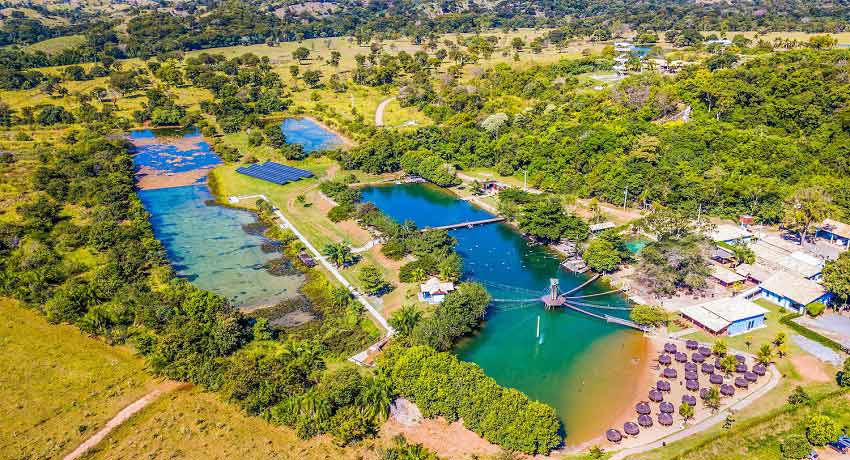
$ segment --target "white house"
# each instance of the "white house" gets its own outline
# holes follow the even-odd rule
[[[716,228],[707,235],[713,242],[733,244],[739,241],[748,242],[752,239],[752,233],[748,230],[740,226],[732,224],[718,224]]]
[[[821,285],[816,282],[785,271],[778,271],[760,285],[762,297],[785,308],[801,313],[805,311],[805,306],[818,301],[828,305],[832,295]]]
[[[420,286],[419,300],[433,304],[441,303],[449,292],[455,290],[455,285],[451,282],[442,282],[436,277],[432,277]]]
[[[720,335],[724,334],[732,336],[748,332],[765,326],[765,314],[769,311],[741,296],[721,298],[703,304],[686,307],[680,311],[682,315],[698,326],[715,335]]]

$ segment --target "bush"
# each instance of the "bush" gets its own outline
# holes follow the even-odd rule
[[[391,346],[380,358],[379,366],[387,372],[397,393],[414,401],[425,417],[444,416],[449,422],[463,419],[465,426],[489,441],[510,450],[530,454],[547,453],[562,442],[559,433],[560,423],[552,408],[544,404],[530,400],[518,391],[501,387],[477,365],[461,361],[451,353],[441,353],[428,346],[417,346],[409,348]]]
[[[841,433],[841,428],[838,423],[828,416],[824,415],[815,415],[809,418],[806,428],[806,437],[811,444],[817,446],[822,446],[835,440]]]
[[[663,308],[649,305],[637,305],[631,309],[629,316],[631,320],[638,324],[646,326],[658,326],[666,323],[669,319],[669,315]]]
[[[791,434],[786,439],[781,442],[781,451],[783,459],[803,459],[811,452],[811,446],[805,436],[798,434]]]
[[[813,317],[816,317],[822,314],[826,310],[826,305],[820,302],[814,302],[807,305],[806,310],[809,315]]]
[[[329,219],[333,222],[338,222],[346,220],[352,217],[355,211],[354,207],[350,204],[343,204],[334,207],[330,210],[327,215]]]
[[[615,270],[622,260],[620,253],[613,243],[605,239],[595,238],[589,244],[583,255],[584,259],[590,268],[599,272],[609,272]]]
[[[428,345],[441,351],[445,351],[450,349],[455,339],[471,332],[483,316],[491,300],[489,293],[478,283],[461,283],[456,290],[447,295],[444,301],[437,306],[432,316],[418,324],[412,334],[414,343]]]

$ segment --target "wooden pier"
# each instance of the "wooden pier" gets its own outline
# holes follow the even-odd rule
[[[422,228],[422,231],[435,230],[448,230],[462,228],[471,228],[475,226],[483,225],[493,223],[501,222],[506,219],[503,217],[494,217],[494,218],[471,221],[448,225],[433,227]]]

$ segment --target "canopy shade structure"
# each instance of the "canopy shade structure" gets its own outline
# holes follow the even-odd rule
[[[715,365],[708,363],[703,363],[701,366],[700,370],[705,374],[713,374],[715,369]]]
[[[663,401],[663,393],[657,390],[651,390],[648,395],[648,397],[650,401],[657,402]]]
[[[656,384],[656,389],[659,391],[665,392],[669,392],[671,390],[671,386],[669,381],[663,380],[659,380]]]
[[[665,354],[661,354],[658,359],[659,363],[666,366],[666,365],[670,365],[672,362],[670,355]]]
[[[738,373],[742,373],[747,372],[748,369],[746,365],[744,364],[737,364],[735,368],[735,372]]]
[[[675,369],[671,368],[665,368],[662,374],[665,378],[669,379],[673,379],[677,378],[677,372]]]
[[[638,403],[637,403],[635,407],[636,412],[640,415],[647,415],[651,413],[651,408],[648,402],[642,401]]]
[[[723,383],[723,378],[721,375],[717,374],[711,374],[709,380],[711,384],[719,385]]]
[[[653,422],[652,418],[648,415],[640,415],[638,418],[638,424],[643,427],[649,427],[653,426]]]
[[[665,426],[669,426],[673,424],[673,418],[671,414],[666,413],[662,413],[658,415],[658,420],[660,424]]]
[[[618,430],[614,429],[610,429],[606,431],[606,437],[609,441],[614,442],[616,443],[621,441],[622,440],[622,436],[620,432]]]
[[[691,350],[695,350],[698,349],[699,345],[697,341],[695,340],[687,340],[686,343],[686,347]]]
[[[697,369],[697,365],[691,362],[688,362],[684,364],[684,368],[686,372],[695,372]]]
[[[748,388],[749,383],[746,379],[741,377],[737,377],[734,382],[736,387],[743,388]]]
[[[762,376],[766,374],[766,367],[761,364],[757,364],[753,367],[752,371],[756,374],[760,376]]]
[[[678,363],[679,362],[683,363],[687,361],[687,356],[686,354],[682,352],[679,352],[675,354],[675,359]]]
[[[723,384],[720,388],[720,393],[725,396],[732,396],[735,394],[735,390],[733,386],[727,384]]]
[[[744,377],[747,381],[752,382],[756,382],[758,379],[758,375],[753,372],[744,372]]]
[[[664,351],[667,353],[675,353],[677,352],[677,348],[676,344],[667,342],[669,343],[665,343],[664,347]]]
[[[640,432],[639,426],[635,423],[633,422],[625,422],[624,425],[624,432],[629,435],[631,436],[635,436],[639,434]]]
[[[672,403],[668,402],[662,402],[660,405],[660,411],[663,413],[673,413],[675,409]]]
[[[706,357],[708,357],[712,355],[712,350],[707,347],[699,347],[698,350],[699,353]]]
[[[705,361],[705,355],[702,354],[698,352],[694,353],[693,353],[691,358],[693,362],[697,363],[701,363]]]
[[[704,400],[705,400],[709,399],[711,392],[712,391],[708,388],[704,388],[700,389],[700,398]],[[689,395],[684,395],[687,396]]]
[[[682,402],[691,406],[696,406],[696,398],[692,395],[687,395],[687,394],[682,396]],[[703,389],[706,390],[708,389]]]
[[[686,381],[687,380],[698,380],[698,374],[694,371],[686,371],[684,375]]]
[[[690,391],[696,391],[700,389],[699,381],[695,380],[687,380],[686,383],[686,389]]]
[[[735,358],[739,363],[744,364],[746,363],[746,359],[745,356],[738,354],[739,355],[735,355]]]

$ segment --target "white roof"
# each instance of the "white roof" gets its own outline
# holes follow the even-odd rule
[[[826,291],[824,287],[815,282],[797,275],[783,271],[779,271],[763,282],[760,286],[764,289],[789,299],[799,304],[806,305],[815,301],[824,295]]]
[[[825,219],[820,229],[839,236],[846,238],[850,238],[850,225],[831,219]]]
[[[589,228],[591,232],[595,232],[613,228],[617,225],[610,221],[608,221],[600,223],[590,225]]]
[[[420,292],[427,292],[433,294],[440,292],[445,293],[455,290],[453,282],[442,282],[436,277],[432,277],[424,283],[420,285]]]
[[[718,265],[712,265],[712,277],[717,279],[724,283],[729,284],[744,281],[745,277],[726,268]]]
[[[770,277],[772,272],[764,266],[757,264],[740,264],[735,268],[735,272],[745,277],[749,277],[759,282],[763,281]]]
[[[780,266],[793,273],[795,273],[805,278],[810,278],[822,272],[822,260],[799,251],[795,251],[779,261]]]
[[[715,242],[721,241],[726,242],[737,240],[743,238],[752,236],[752,234],[747,230],[737,225],[731,224],[719,224],[708,236]]]
[[[681,313],[716,333],[721,331],[732,323],[738,321],[762,315],[769,311],[740,296],[717,299],[703,304],[686,307],[681,310]]]

